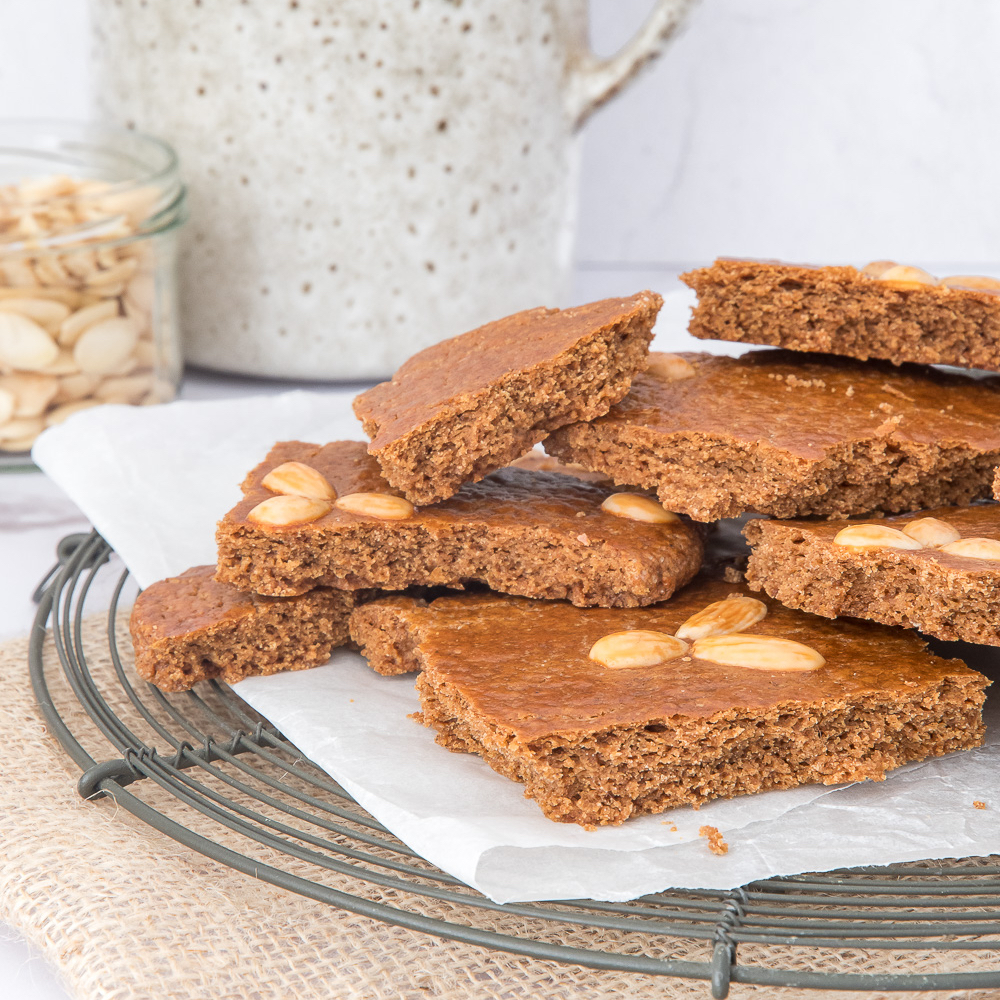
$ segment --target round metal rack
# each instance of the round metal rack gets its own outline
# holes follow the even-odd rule
[[[35,594],[39,608],[31,640],[30,669],[35,696],[52,732],[82,771],[78,790],[87,800],[112,795],[119,807],[187,846],[248,875],[324,903],[416,931],[556,963],[707,981],[715,998],[727,997],[731,983],[853,990],[959,990],[1000,987],[1000,865],[971,862],[939,867],[911,864],[770,879],[729,891],[663,891],[621,905],[585,900],[497,905],[422,859],[400,842],[224,684],[208,682],[185,694],[168,696],[138,679],[119,653],[120,602],[128,573],[121,573],[111,603],[106,637],[115,675],[99,685],[88,663],[82,635],[87,596],[99,574],[109,574],[110,547],[96,533],[64,539],[57,564]],[[68,698],[80,702],[92,722],[87,735],[71,731],[64,718]],[[58,660],[42,661],[46,627],[52,629]],[[844,954],[868,956],[862,967],[845,960]]]

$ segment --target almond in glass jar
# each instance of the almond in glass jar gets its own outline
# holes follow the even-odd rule
[[[45,122],[0,122],[0,384],[5,392],[0,411],[0,465],[17,464],[39,433],[86,408],[113,403],[133,405],[165,401],[174,396],[182,372],[176,301],[176,231],[185,218],[185,193],[174,152],[159,140],[130,131],[106,126]]]

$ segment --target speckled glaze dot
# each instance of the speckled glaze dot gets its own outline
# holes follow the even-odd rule
[[[572,246],[578,151],[574,130],[590,110],[613,93],[663,42],[683,13],[687,0],[663,0],[652,18],[674,18],[653,42],[637,37],[627,67],[594,60],[586,50],[586,0],[484,0],[442,3],[437,0],[150,0],[93,0],[97,93],[104,114],[165,138],[178,149],[190,188],[191,212],[181,262],[186,358],[221,371],[316,379],[385,377],[416,350],[492,319],[538,304],[565,304]]]

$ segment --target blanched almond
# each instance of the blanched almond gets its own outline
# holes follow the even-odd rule
[[[631,493],[615,493],[605,499],[601,505],[603,510],[615,516],[650,523],[664,523],[675,522],[681,520],[678,515],[665,509],[662,505],[652,498],[644,495]]]
[[[337,508],[356,514],[391,520],[409,518],[414,514],[415,508],[407,499],[393,495],[370,492],[360,492],[339,497],[334,503]]]
[[[696,374],[696,369],[688,360],[676,354],[670,353],[653,352],[649,355],[649,359],[646,369],[647,373],[666,381],[673,381],[686,379],[692,377]]]
[[[60,285],[65,286],[73,283],[72,277],[69,273],[63,262],[65,258],[52,254],[45,254],[34,261],[32,266],[34,278],[40,285],[47,286]]]
[[[26,179],[18,182],[17,191],[20,198],[26,202],[42,202],[72,194],[77,188],[77,181],[73,178],[66,175],[49,175],[40,177]]]
[[[833,539],[833,544],[842,546],[858,548],[871,548],[882,547],[913,550],[923,547],[920,542],[901,531],[884,525],[870,524],[856,524],[841,529]]]
[[[67,347],[72,347],[86,329],[101,321],[114,318],[118,315],[118,304],[113,300],[102,300],[97,303],[78,310],[68,317],[61,323],[58,335],[58,340],[61,345]]]
[[[59,387],[59,381],[55,376],[30,373],[19,373],[0,377],[0,388],[13,395],[16,401],[13,416],[18,417],[39,417],[55,396]]]
[[[63,348],[58,351],[57,356],[52,362],[37,370],[42,373],[55,376],[61,376],[79,373],[79,368],[70,349]]]
[[[734,635],[715,636],[697,640],[691,647],[692,657],[734,667],[770,671],[807,671],[816,669],[825,663],[825,659],[818,651],[807,645],[791,640],[767,636],[738,634]]]
[[[100,381],[99,377],[80,373],[64,375],[59,378],[59,387],[52,401],[57,404],[74,402],[91,395]]]
[[[662,632],[647,630],[628,630],[605,635],[594,643],[589,653],[589,658],[611,669],[619,669],[654,666],[676,658],[687,652],[688,644],[675,637]]]
[[[908,523],[901,529],[904,533],[919,542],[924,546],[935,548],[954,542],[961,538],[961,534],[953,526],[942,520],[931,517],[924,517]]]
[[[903,288],[918,288],[926,286],[933,286],[938,284],[937,278],[922,269],[904,265],[897,265],[884,271],[878,276],[878,280],[891,283],[896,287]]]
[[[65,304],[52,299],[30,297],[13,297],[0,300],[0,311],[16,312],[47,328],[55,328],[69,316],[70,310]]]
[[[10,438],[0,439],[0,452],[9,453],[17,453],[26,452],[30,450],[38,435],[37,433],[31,433],[18,438]]]
[[[125,303],[126,311],[149,315],[153,309],[156,288],[154,276],[147,272],[139,271],[128,284],[125,296]]]
[[[11,440],[37,436],[45,427],[44,421],[38,417],[26,417],[24,418],[14,418],[0,425],[0,440]]]
[[[87,280],[88,286],[103,296],[107,294],[110,287],[116,287],[116,294],[121,294],[124,290],[124,283],[128,282],[136,272],[137,262],[133,259],[127,259],[116,263],[109,267],[99,269],[90,274]],[[100,257],[97,264],[101,265]]]
[[[986,291],[1000,291],[1000,279],[987,276],[963,275],[944,277],[940,283],[947,287]]]
[[[133,374],[140,367],[138,359],[134,353],[129,355],[112,369],[104,374],[107,376],[114,377],[120,377]]]
[[[324,476],[315,469],[301,462],[290,461],[273,468],[262,480],[262,486],[278,494],[291,495],[321,500],[336,500],[336,492]]]
[[[861,269],[861,273],[871,278],[878,278],[887,271],[898,266],[895,261],[885,260],[880,260],[869,263]]]
[[[142,366],[155,368],[157,365],[157,354],[156,347],[153,341],[141,336],[136,345],[134,353],[137,362]]]
[[[983,537],[967,537],[942,546],[939,551],[950,554],[967,558],[995,561],[1000,561],[1000,541]]]
[[[144,397],[151,389],[153,381],[151,372],[122,376],[114,376],[103,379],[94,392],[94,396],[103,402],[110,403],[134,404]]]
[[[247,515],[248,519],[257,523],[272,526],[287,526],[312,522],[328,514],[331,509],[331,503],[304,497],[279,495],[265,500],[251,509]]]
[[[148,396],[144,399],[143,403],[165,402],[173,399],[176,394],[176,386],[170,379],[157,375],[154,378],[152,387]]]
[[[134,322],[126,317],[115,317],[98,323],[85,330],[78,339],[73,349],[73,355],[80,371],[90,374],[102,375],[109,374],[123,374],[121,367],[131,355],[138,338],[138,331]]]
[[[160,193],[158,189],[150,186],[108,193],[94,203],[103,215],[123,214],[132,225],[137,225],[147,219],[160,198]]]
[[[16,312],[0,312],[0,365],[6,365],[19,370],[36,371],[53,362],[59,354],[58,347],[50,335],[36,322]]]
[[[763,602],[743,595],[738,595],[712,603],[686,620],[676,631],[677,637],[691,641],[697,640],[711,636],[741,632],[765,617],[767,613],[767,607]]]
[[[3,284],[21,289],[30,288],[40,283],[36,277],[31,265],[26,260],[15,258],[0,262],[0,280]]]
[[[23,288],[10,288],[0,287],[0,299],[23,298],[27,293],[33,298],[41,298],[50,299],[61,302],[71,309],[77,308],[80,301],[80,294],[74,290],[63,287],[42,287],[36,286],[27,290]]]
[[[52,409],[45,417],[45,423],[46,427],[51,427],[61,423],[71,416],[78,412],[99,405],[98,400],[91,398],[80,400],[63,404]]]
[[[54,265],[58,264],[63,273],[62,281],[66,283],[68,275],[82,283],[88,282],[91,275],[98,270],[98,263],[95,253],[89,249],[78,249],[67,253],[57,260],[53,259],[50,263]]]

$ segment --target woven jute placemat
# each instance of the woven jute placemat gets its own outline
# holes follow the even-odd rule
[[[510,955],[412,932],[331,907],[254,880],[186,848],[136,819],[107,797],[86,803],[75,792],[79,772],[50,734],[36,706],[28,678],[26,640],[0,645],[0,783],[0,917],[31,941],[59,971],[70,993],[81,1000],[210,1000],[591,1000],[667,1000],[710,996],[708,983],[575,967]],[[742,945],[740,963],[843,972],[971,972],[997,969],[998,953],[950,952],[942,958],[928,953],[846,951],[834,953],[820,966],[812,952]],[[115,754],[78,704],[56,668],[47,671],[53,699],[67,725],[97,760]],[[81,641],[92,675],[117,712],[129,710],[124,694],[117,703],[104,616],[85,621]],[[733,985],[733,998],[857,997],[956,997],[997,1000],[996,990],[892,993],[854,993]],[[628,948],[627,938],[615,932],[568,928],[559,941],[583,947]],[[243,852],[247,843],[193,811],[185,818],[192,828]],[[659,955],[706,961],[709,944],[663,938]],[[354,884],[348,876],[331,876],[330,885],[386,903],[400,905],[399,892]],[[513,934],[537,933],[529,921],[503,915],[491,919],[490,928]],[[172,796],[154,787],[143,791],[144,800],[169,811]],[[420,900],[422,912],[445,919],[453,912],[449,904]],[[258,857],[294,872],[296,863],[259,849]],[[55,650],[49,639],[45,656],[54,663]]]

